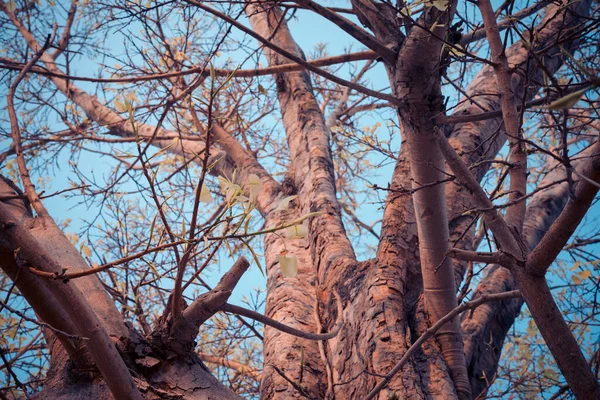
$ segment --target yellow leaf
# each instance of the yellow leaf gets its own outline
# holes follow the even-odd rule
[[[128,107],[127,107],[126,103],[122,102],[119,100],[114,100],[114,104],[115,110],[119,113],[124,113],[128,111]]]
[[[86,257],[90,258],[92,255],[92,253],[89,247],[87,247],[84,243],[81,247],[81,250],[85,257]]]
[[[16,3],[13,1],[9,1],[5,3],[5,6],[6,10],[12,13],[16,10]]]
[[[213,199],[211,193],[204,183],[203,182],[201,189],[200,197],[200,201],[206,203],[211,203]]]
[[[578,273],[579,277],[583,280],[590,278],[592,274],[591,271],[587,270],[585,270]]]
[[[578,285],[582,283],[581,279],[576,275],[573,275],[572,277],[572,281],[576,284]]]
[[[284,233],[285,237],[289,239],[301,239],[306,237],[308,233],[308,231],[307,227],[301,224],[297,225],[294,225],[287,228],[286,229]]]
[[[281,271],[283,276],[287,278],[292,278],[296,277],[298,270],[298,266],[297,257],[294,255],[288,255],[285,252],[278,255],[278,258]]]

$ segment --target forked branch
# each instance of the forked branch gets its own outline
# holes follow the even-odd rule
[[[466,310],[473,309],[482,304],[493,301],[500,301],[520,297],[520,291],[512,291],[508,292],[483,296],[475,300],[461,304],[436,322],[421,335],[406,352],[400,360],[392,369],[375,387],[363,400],[370,400],[376,397],[377,395],[404,366],[425,341],[435,334],[441,327]]]

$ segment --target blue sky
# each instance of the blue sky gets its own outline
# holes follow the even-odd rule
[[[298,11],[295,18],[291,20],[289,24],[294,37],[306,54],[310,54],[318,43],[326,43],[329,55],[342,54],[351,43],[355,51],[363,48],[348,35],[332,24],[308,11]],[[79,232],[84,225],[83,220],[96,213],[97,209],[88,209],[85,204],[77,204],[74,200],[59,196],[55,196],[44,201],[51,214],[60,222],[68,218],[72,220],[67,232]],[[254,289],[258,287],[264,289],[266,285],[265,279],[254,265],[243,279],[236,289],[231,302],[238,303]],[[68,185],[67,178],[71,176],[68,166],[68,154],[64,151],[58,159],[57,168],[51,169],[56,172],[46,187],[47,193],[65,189]],[[91,153],[80,160],[80,167],[89,173],[93,170],[95,174],[102,175],[110,173],[110,166],[105,159]],[[96,61],[79,56],[72,66],[72,73],[76,75],[91,75],[96,68]],[[373,88],[380,88],[388,86],[387,76],[381,63],[371,71],[368,76]],[[359,211],[361,216],[368,222],[376,221],[381,215],[380,204],[364,204]],[[226,257],[220,257],[220,264],[208,277],[208,281],[214,285],[221,275],[234,261]],[[381,186],[386,186],[392,171],[392,165],[388,164],[385,168],[378,171],[379,176],[373,178],[372,183],[376,183]],[[113,40],[110,45],[114,54],[120,54],[123,50],[120,40]],[[77,84],[91,92],[95,92],[95,85],[80,82]],[[372,124],[379,121],[378,117],[374,117],[363,119],[365,124]],[[372,237],[365,235],[364,241],[376,242]],[[5,101],[3,97],[0,101],[3,105]],[[597,207],[593,213],[597,214]],[[57,130],[60,125],[56,124]],[[332,5],[341,5],[336,3]]]

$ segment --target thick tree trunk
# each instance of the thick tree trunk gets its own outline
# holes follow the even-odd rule
[[[327,149],[329,134],[315,100],[307,72],[298,72],[275,77],[292,160],[291,172],[296,183],[302,212],[326,211],[325,216],[314,220],[311,226],[312,253],[309,266],[298,274],[299,285],[288,286],[269,260],[274,260],[281,248],[267,238],[265,242],[265,250],[269,272],[267,315],[279,320],[291,314],[305,330],[315,329],[314,315],[298,307],[314,306],[319,292],[327,307],[334,293],[338,293],[343,303],[345,324],[338,337],[328,341],[321,352],[311,343],[277,333],[278,341],[265,340],[265,370],[263,374],[262,393],[264,398],[287,398],[299,394],[273,370],[268,368],[269,364],[281,365],[283,359],[293,372],[289,377],[303,384],[313,396],[334,396],[338,398],[356,398],[368,393],[376,383],[376,375],[387,373],[411,343],[411,334],[403,302],[404,268],[398,268],[396,261],[406,259],[418,260],[415,232],[410,236],[413,246],[396,242],[390,250],[397,254],[406,251],[405,257],[362,263],[355,263],[352,250],[339,222],[339,206],[334,195],[331,159]],[[410,364],[392,380],[388,390],[381,392],[382,399],[394,392],[400,397],[425,397],[432,394],[445,398],[454,397],[453,386],[438,349],[432,342],[424,346],[428,366],[416,371]],[[260,13],[253,7],[247,7],[254,30],[264,37],[272,37],[273,43],[299,56],[301,52],[290,36],[286,22],[275,8],[269,13]],[[314,375],[307,367],[303,375],[294,365],[302,353],[312,366],[317,359],[321,366]],[[332,326],[337,316],[323,307],[323,324],[326,329]],[[274,65],[286,61],[269,51],[269,61]],[[407,203],[408,220],[415,220],[411,205]],[[314,273],[318,273],[320,286],[314,279]],[[300,266],[306,258],[300,253]],[[414,319],[420,319],[424,328],[423,315]],[[276,290],[285,284],[285,291]],[[273,390],[279,383],[281,390]]]
[[[433,138],[437,128],[445,128],[467,164],[493,159],[507,138],[500,118],[436,127],[435,116],[443,111],[438,72],[441,44],[415,26],[407,39],[398,36],[396,50],[403,45],[397,65],[387,65],[395,95],[403,101],[399,111],[404,140],[392,178],[376,259],[358,263],[345,232],[336,195],[329,131],[314,95],[308,71],[276,74],[277,90],[290,151],[289,176],[293,187],[281,188],[249,153],[219,126],[212,133],[228,156],[220,171],[232,171],[234,163],[243,177],[255,172],[262,179],[266,194],[258,201],[268,229],[311,212],[321,212],[309,221],[311,236],[307,240],[285,241],[273,234],[264,237],[267,274],[267,316],[300,330],[312,332],[329,331],[339,318],[334,299],[338,295],[343,305],[343,326],[337,337],[322,343],[299,338],[265,327],[261,397],[271,399],[299,398],[305,395],[317,398],[361,398],[373,388],[382,375],[387,374],[415,340],[431,324],[425,310],[436,320],[456,306],[456,285],[464,275],[465,263],[454,262],[454,271],[445,255],[449,242],[464,234],[457,246],[468,250],[472,247],[473,218],[462,213],[472,205],[470,194],[454,183],[443,190],[444,166]],[[395,376],[378,398],[452,398],[469,396],[465,369],[475,396],[486,389],[482,376],[494,376],[504,338],[523,304],[517,299],[483,305],[463,320],[465,362],[457,318],[439,332],[438,339],[425,342],[415,357]],[[97,278],[93,275],[67,284],[78,289],[88,304],[93,304],[98,324],[114,344],[144,398],[183,396],[190,399],[235,397],[214,379],[194,354],[174,355],[158,349],[125,324]],[[45,389],[38,399],[85,397],[104,399],[112,396],[101,375],[91,366],[90,355],[58,334],[59,344],[52,346],[52,367]],[[48,282],[22,268],[11,256],[15,244],[1,236],[0,266],[13,278],[40,318],[65,332],[77,324]],[[552,4],[532,44],[534,49],[545,49],[542,62],[553,73],[561,66],[560,46],[565,36],[587,16],[590,2],[581,1],[564,8]],[[530,249],[542,238],[537,232],[546,230],[563,207],[568,194],[564,185],[538,193],[530,202],[524,232]],[[56,87],[85,111],[89,117],[116,135],[131,137],[136,134],[127,121],[66,80],[53,77]],[[291,37],[283,13],[275,7],[267,10],[250,1],[246,9],[255,32],[301,59],[303,53]],[[89,267],[57,229],[31,222],[30,233],[42,254],[80,272]],[[531,68],[528,47],[519,42],[507,49],[508,65],[513,68],[511,83],[514,96],[529,100],[540,88],[540,69]],[[457,118],[501,108],[493,68],[485,66],[467,91],[478,103],[467,102],[454,113]],[[494,265],[475,291],[475,297],[514,289],[515,283],[507,269]],[[299,271],[297,278],[283,278],[278,265],[278,255],[285,251],[298,257]],[[183,140],[168,151],[192,157],[204,150],[203,142]],[[178,134],[141,124],[137,131],[143,138]],[[39,50],[39,44],[18,20],[11,18],[32,49]],[[9,205],[17,219],[32,220],[26,209],[14,202]],[[297,193],[287,213],[276,210],[278,200]],[[290,62],[269,49],[266,54],[272,66]],[[476,179],[481,179],[490,166],[486,161],[475,168]],[[48,70],[59,72],[51,56],[41,56]],[[388,29],[375,29],[385,42],[389,43]],[[166,148],[172,140],[154,140],[155,145]],[[303,390],[303,394],[288,383],[288,378]],[[169,343],[169,324],[162,339]],[[13,192],[3,186],[0,194]],[[493,346],[486,344],[491,332]]]
[[[412,185],[408,160],[409,150],[403,145],[392,180],[390,197],[384,215],[380,246],[377,260],[360,263],[350,261],[334,263],[335,268],[327,274],[326,289],[330,292],[337,290],[343,300],[345,325],[339,336],[327,342],[324,368],[332,371],[333,377],[322,376],[320,383],[313,383],[313,394],[321,393],[328,381],[334,384],[333,394],[341,398],[365,395],[378,379],[373,374],[386,374],[406,350],[416,335],[423,331],[426,325],[419,300],[422,290],[421,266],[419,261],[416,220],[409,193]],[[389,391],[380,393],[382,398],[394,392],[401,397],[439,396],[447,399],[455,395],[453,383],[437,345],[431,342],[424,345],[424,355],[418,357],[390,382]],[[457,124],[452,134],[452,142],[464,148],[464,156],[470,164],[494,157],[506,139],[502,124],[497,118],[475,123]],[[551,6],[537,36],[536,46],[548,50],[548,46],[558,42],[559,37],[580,23],[590,4],[578,4],[576,9],[558,12],[558,6]],[[467,230],[461,245],[468,247],[473,235],[468,227],[473,219],[461,215],[471,203],[470,195],[453,184],[448,190],[451,238],[456,238]],[[528,85],[527,98],[533,95],[539,86],[539,69],[529,68],[529,57],[525,47],[519,43],[508,49],[507,55],[511,66],[521,68],[523,73],[513,73],[514,88],[522,94],[524,86]],[[500,110],[499,98],[495,93],[493,69],[485,67],[473,83],[469,92],[488,110]],[[257,22],[261,20],[255,9],[249,13],[254,29],[264,37],[271,37],[273,30],[277,27],[274,43],[298,55],[303,55],[289,35],[285,22],[276,17],[271,24],[271,30]],[[300,103],[310,84],[304,84],[302,91],[289,84],[287,76],[277,76],[279,96],[284,114],[284,124],[292,104],[290,98]],[[544,62],[549,71],[556,71],[561,64],[558,46],[544,53]],[[288,339],[294,341],[294,345],[286,346],[292,353],[279,353],[278,358],[297,358],[299,345],[297,339]],[[302,132],[291,124],[285,124],[289,141],[298,140]],[[491,307],[513,311],[519,309],[512,300]],[[455,115],[465,115],[465,108],[474,113],[483,112],[477,106],[467,103]],[[513,287],[508,283],[510,275],[506,274],[494,290]],[[464,263],[456,263],[456,280],[460,281],[465,269]],[[286,308],[286,312],[301,315],[299,304],[307,304],[302,302]],[[489,163],[483,163],[476,169],[479,180],[489,167]],[[276,350],[267,344],[265,351],[267,364]],[[323,271],[318,257],[309,271]],[[480,380],[480,373],[470,368],[471,381]],[[274,392],[262,392],[268,398],[279,398]],[[291,299],[296,295],[295,290],[287,290],[286,296]],[[274,64],[284,62],[271,55],[270,62]],[[280,280],[278,276],[270,276],[269,287],[273,287],[272,278]],[[408,111],[405,118],[413,118],[416,114]],[[266,371],[265,380],[275,373]],[[306,282],[314,282],[309,272]],[[465,342],[470,346],[473,338],[469,337]],[[281,350],[282,341],[273,346]],[[282,294],[272,297],[280,302]],[[331,324],[335,318],[331,316],[326,320]],[[486,328],[495,326],[490,320]],[[310,293],[311,287],[305,288],[305,293]],[[498,334],[504,338],[506,332]],[[482,389],[478,383],[474,388]],[[303,76],[305,83],[309,77]]]

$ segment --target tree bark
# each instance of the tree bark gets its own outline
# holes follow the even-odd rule
[[[394,15],[376,12],[366,0],[352,4],[361,21],[370,27],[376,37],[361,31],[362,43],[378,47],[385,54],[404,139],[392,178],[382,224],[381,238],[375,259],[358,262],[344,228],[337,196],[329,129],[315,97],[309,72],[295,69],[276,70],[277,93],[290,152],[288,174],[293,185],[282,187],[221,125],[214,125],[210,133],[217,141],[212,157],[223,157],[219,171],[232,171],[236,166],[242,181],[252,173],[260,176],[265,192],[258,201],[268,229],[309,213],[320,213],[309,220],[310,238],[284,242],[278,235],[268,234],[264,239],[267,277],[267,316],[305,332],[329,331],[342,316],[343,326],[336,338],[321,342],[302,339],[266,326],[261,396],[270,399],[299,398],[306,394],[316,398],[359,398],[370,392],[383,375],[387,374],[422,332],[457,306],[456,287],[464,274],[465,262],[452,263],[446,255],[450,242],[462,249],[472,250],[474,217],[462,215],[474,203],[464,187],[451,183],[443,187],[447,174],[435,136],[444,129],[466,165],[471,165],[479,182],[510,132],[514,138],[516,102],[530,99],[540,88],[541,72],[533,66],[529,49],[521,40],[509,48],[498,80],[491,66],[484,66],[466,93],[474,98],[456,109],[455,117],[502,109],[513,125],[505,127],[500,118],[443,127],[434,122],[443,109],[439,72],[442,43],[417,25],[412,27],[408,37],[393,33],[400,30]],[[140,337],[123,319],[95,275],[68,282],[68,286],[81,291],[69,297],[82,306],[94,305],[93,313],[83,313],[90,325],[87,329],[53,288],[61,284],[33,275],[10,256],[15,249],[15,234],[3,232],[0,238],[0,266],[11,276],[40,317],[55,328],[67,331],[75,325],[78,333],[105,335],[116,345],[107,347],[111,360],[107,364],[126,375],[133,370],[135,383],[145,398],[164,398],[168,396],[235,398],[206,369],[193,353],[195,331],[215,309],[191,308],[181,314],[186,338],[180,350],[167,356],[150,348],[151,341]],[[462,319],[463,338],[457,317],[438,331],[436,340],[429,340],[379,394],[379,398],[466,398],[486,391],[486,378],[494,376],[505,336],[521,308],[521,299],[485,304]],[[111,372],[101,361],[98,347],[90,352],[101,372],[81,373],[70,366],[80,348],[60,335],[56,336],[67,352],[54,345],[52,368],[46,388],[38,398],[112,397],[106,381]],[[562,65],[561,46],[578,24],[589,14],[590,1],[552,4],[530,43],[533,50],[545,49],[540,56],[547,71],[554,72]],[[67,264],[72,272],[90,268],[56,227],[31,223],[23,253],[32,262],[54,260],[54,273]],[[129,122],[62,77],[51,56],[43,54],[41,59],[54,75],[50,78],[60,91],[84,110],[91,119],[118,135],[130,137],[136,134]],[[568,194],[564,184],[539,193],[530,200],[523,231],[531,250],[563,208]],[[284,14],[277,7],[248,2],[246,10],[254,31],[303,61],[304,55],[289,33]],[[540,294],[552,299],[544,279],[523,275],[525,299],[530,299],[544,331],[564,336],[566,324],[543,317],[546,302],[536,301]],[[493,266],[475,291],[474,298],[515,289],[515,278],[503,267]],[[297,278],[283,278],[277,256],[285,251],[298,257],[299,271]],[[202,141],[181,140],[168,151],[191,157],[205,150]],[[432,27],[436,36],[444,38],[446,27],[433,25],[443,13],[430,6],[418,21]],[[0,213],[10,225],[13,217],[31,219],[22,203],[0,204],[12,210],[12,217]],[[32,34],[9,12],[9,17],[34,51],[41,49]],[[179,134],[141,124],[136,130],[144,138]],[[290,64],[288,59],[269,49],[265,51],[271,67]],[[225,301],[228,291],[208,293],[198,303]],[[276,210],[279,200],[297,194],[287,213]],[[154,332],[165,344],[173,340],[171,326]],[[561,350],[561,340],[544,334],[553,352]],[[511,218],[520,225],[524,202]],[[563,363],[560,367],[572,378],[578,371]],[[152,144],[167,148],[173,141],[155,139]],[[338,294],[344,309],[340,317],[334,299]],[[597,395],[590,382],[581,395]],[[504,105],[499,94],[516,96]],[[389,27],[376,24],[391,17],[394,22]],[[319,5],[303,0],[303,4],[322,11]],[[589,195],[581,200],[586,208],[592,200]],[[119,393],[114,383],[108,382],[115,396]],[[499,43],[495,43],[494,56],[499,58]],[[361,29],[337,20],[349,29]],[[497,82],[504,84],[502,93],[498,91]],[[494,346],[485,344],[490,335]],[[44,257],[29,257],[39,251]],[[569,40],[571,50],[578,42]],[[13,191],[0,187],[0,193]],[[378,14],[382,21],[372,21]]]

